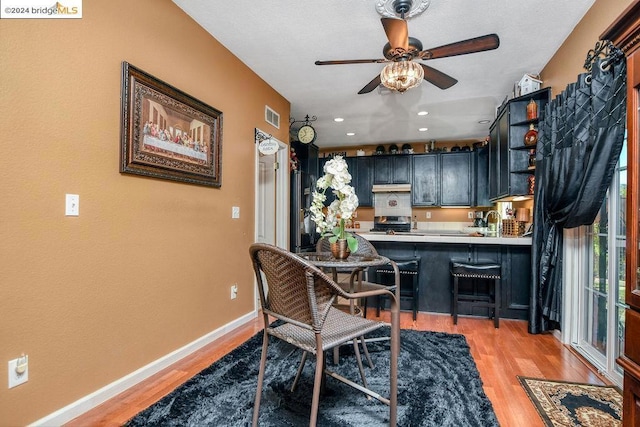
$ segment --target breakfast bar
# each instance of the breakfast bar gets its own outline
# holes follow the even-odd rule
[[[427,231],[415,230],[390,234],[379,232],[357,232],[363,237],[372,242],[380,254],[391,259],[414,256],[420,258],[419,284],[420,288],[418,306],[418,311],[441,313],[450,313],[452,297],[449,265],[451,259],[460,259],[470,261],[490,261],[502,265],[502,279],[500,317],[526,320],[528,315],[531,280],[531,237],[476,237],[460,231]],[[487,310],[460,303],[459,314],[466,315],[487,316]],[[475,291],[483,292],[481,283]],[[403,304],[402,309],[409,308]]]

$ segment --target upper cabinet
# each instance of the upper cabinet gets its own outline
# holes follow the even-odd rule
[[[366,157],[362,156],[360,157],[355,157],[355,165],[356,175],[352,177],[352,183],[355,189],[356,194],[359,199],[359,206],[366,207],[373,207],[373,195],[372,190],[374,170],[374,166],[373,157]]]
[[[372,184],[411,184],[412,206],[474,206],[479,193],[486,200],[487,152],[487,148],[483,147],[484,155],[478,157],[475,152],[465,151],[446,153],[431,153],[407,155],[389,155],[344,157],[353,180],[351,184],[354,188],[361,207],[373,207]],[[318,167],[321,175],[325,164],[330,158],[320,158]],[[327,191],[325,205],[331,204],[335,197]],[[477,172],[484,175],[484,179],[476,179]],[[476,188],[476,184],[483,186],[484,192]]]
[[[439,202],[439,154],[417,154],[412,156],[413,166],[412,187],[411,191],[412,203],[413,206],[437,206]]]
[[[374,156],[374,184],[407,184],[411,182],[411,155],[382,155],[380,156]]]
[[[358,197],[359,207],[373,207],[373,201],[372,187],[373,181],[373,157],[344,157],[345,161],[352,178],[351,184],[354,188],[355,192]],[[326,197],[325,206],[328,206],[335,198],[330,189],[325,193]],[[325,163],[331,158],[321,158],[319,162],[319,169],[322,175]]]
[[[489,199],[489,176],[488,172],[489,164],[489,145],[483,146],[476,146],[471,156],[472,160],[472,206],[485,207],[489,207],[492,205]]]
[[[471,152],[465,152],[420,154],[413,155],[412,187],[411,192],[413,206],[472,206],[472,194],[471,179],[472,173]]]
[[[472,206],[471,177],[471,152],[462,152],[444,153],[440,155],[440,181],[441,185],[440,198],[440,206]]]
[[[489,172],[488,179],[489,199],[494,200],[508,199],[517,196],[533,195],[533,185],[534,167],[529,164],[531,150],[535,150],[535,145],[525,145],[525,137],[532,127],[537,130],[539,114],[550,100],[550,88],[546,88],[511,100],[499,111],[497,118],[490,128],[489,157]],[[533,117],[527,115],[527,109],[533,103],[537,112]]]

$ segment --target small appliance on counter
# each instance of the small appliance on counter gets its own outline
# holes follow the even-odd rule
[[[483,217],[484,212],[482,211],[475,211],[474,214],[474,218],[473,227],[486,227],[487,225],[484,220]]]

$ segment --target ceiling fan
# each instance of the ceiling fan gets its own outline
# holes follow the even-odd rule
[[[415,59],[428,60],[492,50],[499,47],[499,38],[497,34],[490,34],[424,50],[421,41],[408,35],[407,22],[404,18],[405,9],[399,5],[405,2],[397,2],[396,12],[401,15],[401,19],[391,18],[382,18],[381,22],[389,41],[383,48],[384,59],[363,59],[345,60],[315,61],[316,65],[358,64],[365,63],[394,63],[399,65],[395,68],[404,67],[404,73],[416,71],[424,76],[416,80],[415,77],[413,86],[401,84],[390,88],[403,92],[408,88],[417,86],[423,78],[441,89],[446,89],[456,84],[456,79],[442,72],[424,64],[409,64]],[[384,70],[360,90],[357,94],[363,94],[371,92],[383,82],[381,75],[393,72],[388,64]],[[405,71],[410,67],[414,71]]]

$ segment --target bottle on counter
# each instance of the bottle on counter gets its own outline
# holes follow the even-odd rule
[[[413,229],[416,230],[417,230],[417,216],[414,215],[413,222]]]

